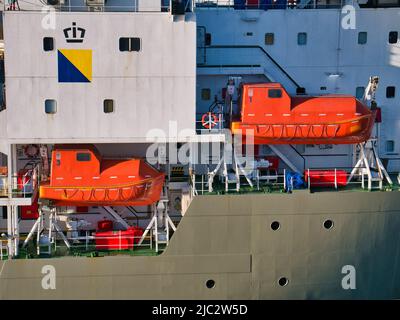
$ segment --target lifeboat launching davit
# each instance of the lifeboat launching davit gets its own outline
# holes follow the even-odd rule
[[[164,178],[164,174],[156,170],[141,159],[103,159],[94,146],[61,146],[56,146],[52,152],[51,169],[51,174],[49,182],[40,183],[39,198],[51,200],[54,205],[90,206],[88,205],[140,206],[149,205],[159,200],[161,195]]]
[[[342,95],[306,96],[290,97],[280,83],[259,83],[257,84],[244,84],[242,88],[241,99],[240,121],[233,121],[231,125],[232,133],[246,135],[254,135],[254,144],[354,144],[363,142],[369,139],[375,119],[375,110],[371,110],[355,97]]]

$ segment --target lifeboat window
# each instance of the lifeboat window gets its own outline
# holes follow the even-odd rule
[[[50,37],[44,37],[43,40],[43,50],[46,51],[53,51],[54,49],[54,38]]]
[[[367,32],[359,32],[358,35],[358,44],[362,44],[362,45],[367,43]]]
[[[45,102],[45,113],[48,114],[55,114],[57,111],[57,104],[56,100],[50,99],[46,99]]]
[[[91,160],[91,154],[89,153],[77,153],[76,156],[76,160],[82,162],[87,162]]]
[[[387,140],[386,143],[386,152],[394,152],[394,140]]]
[[[269,89],[268,92],[268,98],[281,98],[282,96],[282,90],[280,89]]]
[[[395,96],[395,87],[393,86],[388,86],[386,89],[386,97],[389,98],[394,98]]]
[[[274,33],[266,33],[265,36],[265,44],[268,45],[273,45],[274,43]]]
[[[365,89],[365,87],[361,86],[359,87],[357,87],[356,90],[356,98],[358,99],[362,99],[364,95]]]
[[[307,33],[303,32],[299,33],[298,34],[297,40],[298,44],[299,45],[306,45],[307,43]]]
[[[389,43],[393,44],[396,43],[397,43],[398,39],[398,32],[396,31],[392,31],[390,32],[389,33],[389,37],[388,39]]]

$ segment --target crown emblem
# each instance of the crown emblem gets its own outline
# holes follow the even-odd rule
[[[65,38],[67,43],[82,43],[84,39],[85,33],[85,29],[84,29],[80,27],[76,27],[76,22],[73,22],[71,27],[66,28],[63,30]]]

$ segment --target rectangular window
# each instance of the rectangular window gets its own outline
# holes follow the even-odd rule
[[[206,46],[210,46],[212,42],[212,37],[210,33],[206,33],[205,36],[205,44]]]
[[[7,219],[7,206],[2,206],[0,207],[2,210],[2,217],[3,219]]]
[[[103,102],[103,109],[104,113],[110,113],[114,112],[114,101],[111,99],[105,99]]]
[[[89,153],[77,153],[76,156],[76,160],[82,162],[87,162],[91,160],[91,154]]]
[[[43,50],[46,51],[53,51],[54,49],[54,38],[50,37],[44,37],[43,40]]]
[[[211,99],[211,90],[208,88],[203,88],[201,91],[201,98],[202,100],[206,100],[206,101]]]
[[[52,99],[48,99],[46,100],[45,101],[45,113],[48,114],[55,114],[57,111],[57,104],[56,100]]]
[[[140,38],[133,38],[121,37],[119,40],[119,49],[121,52],[128,51],[135,51],[137,52],[141,50],[141,42]]]
[[[359,32],[358,35],[358,44],[361,44],[362,45],[367,43],[367,32]]]
[[[122,51],[130,51],[129,48],[129,38],[120,38],[119,41],[119,50]]]
[[[359,87],[357,87],[356,90],[356,98],[358,99],[362,99],[364,95],[365,89],[365,87],[361,86]]]
[[[171,5],[171,14],[174,15],[184,15],[185,13],[185,2],[180,0],[172,0]]]
[[[393,86],[388,86],[386,89],[386,98],[394,98],[395,96],[395,87]]]
[[[394,140],[387,140],[386,143],[386,152],[394,152]]]
[[[265,44],[268,45],[273,45],[274,43],[274,33],[266,33],[265,36]]]
[[[396,31],[391,31],[390,33],[389,31],[389,35],[388,39],[389,43],[391,43],[392,44],[397,43],[398,39],[398,32]]]
[[[140,38],[130,38],[131,46],[131,50],[129,51],[134,51],[139,52],[141,49],[141,42]]]
[[[306,45],[307,43],[307,33],[301,32],[302,33],[298,33],[298,35],[297,39],[298,45]]]
[[[282,90],[280,89],[269,89],[268,92],[268,97],[271,98],[281,98],[282,96]]]

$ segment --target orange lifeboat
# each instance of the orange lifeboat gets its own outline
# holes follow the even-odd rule
[[[233,134],[241,134],[245,136],[254,135],[254,144],[353,144],[363,142],[369,139],[375,119],[375,111],[371,110],[353,96],[337,95],[290,97],[280,83],[259,83],[257,84],[243,84],[241,98],[241,110],[240,121],[232,121],[231,128]]]
[[[164,178],[164,174],[156,170],[141,159],[103,159],[94,146],[56,146],[52,152],[51,167],[51,176],[49,182],[41,182],[39,194],[40,198],[50,200],[56,205],[88,206],[93,205],[107,205],[140,206],[149,205],[159,200],[161,195]]]

